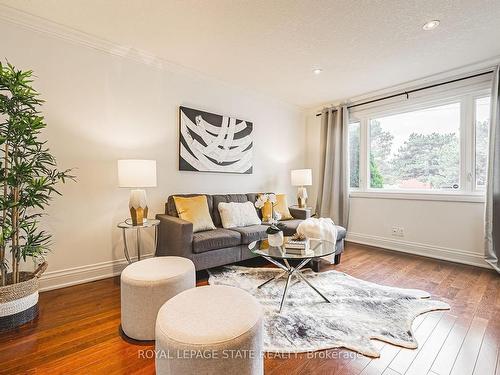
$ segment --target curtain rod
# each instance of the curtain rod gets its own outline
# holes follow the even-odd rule
[[[395,94],[390,95],[376,99],[370,100],[363,102],[358,103],[347,106],[348,109],[377,102],[380,101],[385,100],[404,95],[409,99],[409,94],[428,89],[456,82],[481,76],[495,72],[493,70],[489,70],[484,72],[475,74],[468,76],[455,79],[422,87],[415,89],[410,90]],[[322,112],[316,114],[316,117],[321,116]]]

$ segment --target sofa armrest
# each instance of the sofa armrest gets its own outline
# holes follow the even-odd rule
[[[193,257],[192,256],[193,224],[189,222],[176,217],[164,214],[157,214],[156,219],[161,220],[158,229],[158,245],[156,251],[156,256],[179,256],[189,258]]]
[[[304,220],[311,217],[311,209],[307,208],[289,207],[290,214],[296,219],[299,219]]]

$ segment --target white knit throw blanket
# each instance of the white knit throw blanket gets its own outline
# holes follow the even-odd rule
[[[312,238],[320,239],[329,241],[335,244],[337,239],[337,229],[332,219],[330,218],[308,218],[299,224],[297,228],[297,233],[305,237]],[[323,258],[328,261],[332,264],[334,263],[334,254]]]

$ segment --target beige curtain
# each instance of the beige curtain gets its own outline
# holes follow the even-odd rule
[[[500,66],[497,66],[494,72],[491,100],[490,133],[488,178],[486,200],[485,225],[485,259],[496,271],[500,273],[500,266],[499,262],[500,254]]]
[[[337,224],[347,228],[348,222],[349,199],[348,142],[348,110],[346,106],[342,106],[324,111],[321,116],[321,128],[320,151],[321,162],[320,171],[320,180],[318,194],[316,211],[320,217],[330,217]]]

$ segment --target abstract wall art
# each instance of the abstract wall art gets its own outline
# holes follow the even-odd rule
[[[226,116],[219,115],[181,106],[179,110],[180,133],[179,156],[179,170],[184,171],[217,172],[228,173],[251,174],[253,167],[252,163],[253,141],[253,123]]]

